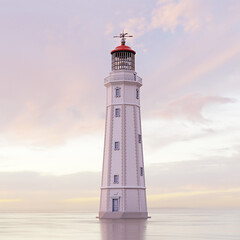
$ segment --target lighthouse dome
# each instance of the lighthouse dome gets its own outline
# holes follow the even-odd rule
[[[118,46],[113,50],[111,52],[112,55],[114,52],[121,51],[128,51],[134,53],[135,54],[137,53],[128,46],[121,44],[123,45]]]

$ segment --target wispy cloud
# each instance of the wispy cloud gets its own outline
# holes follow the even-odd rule
[[[142,116],[146,165],[146,176],[150,207],[172,206],[179,207],[191,204],[197,206],[213,206],[218,198],[221,206],[239,206],[239,146],[235,147],[239,140],[239,102],[234,103],[234,99],[239,99],[240,82],[239,77],[240,43],[239,24],[240,1],[235,0],[221,1],[186,0],[126,1],[111,1],[108,8],[100,0],[93,3],[85,1],[73,1],[67,5],[60,1],[57,9],[54,1],[4,1],[4,7],[0,9],[1,47],[0,96],[0,167],[2,171],[37,171],[35,172],[0,172],[0,209],[76,209],[99,208],[99,199],[100,172],[82,172],[86,170],[99,171],[101,163],[105,110],[105,91],[102,80],[111,70],[111,60],[109,52],[116,45],[110,36],[116,26],[122,26],[114,34],[123,29],[136,37],[133,48],[137,51],[136,70],[143,78],[144,86],[141,91]],[[67,174],[63,176],[43,175],[37,172]],[[178,160],[183,162],[165,163]],[[77,174],[68,174],[77,171]]]
[[[211,209],[218,208],[239,208],[240,192],[240,187],[235,189],[231,189],[211,190],[200,191],[182,192],[178,192],[162,194],[157,194],[148,196],[148,201],[153,208],[175,207],[177,205],[184,208],[213,208]],[[230,203],[231,201],[231,207]]]
[[[186,32],[191,31],[195,31],[203,25],[211,21],[211,14],[209,10],[203,2],[199,0],[194,1],[188,0],[177,1],[175,0],[158,0],[156,7],[152,11],[150,16],[146,17],[141,17],[131,18],[122,24],[122,26],[126,26],[129,31],[134,32],[135,36],[139,36],[149,31],[156,29],[160,29],[164,31],[169,31],[174,32],[177,27],[182,27]]]
[[[239,177],[240,165],[238,160],[239,154],[225,159],[219,157],[204,159],[200,160],[153,164],[146,167],[146,176],[149,201],[149,207],[184,207],[186,202],[190,202],[191,199],[196,199],[188,207],[195,207],[212,206],[212,199],[218,195],[222,200],[217,205],[226,207],[239,206],[236,201],[232,202],[232,196],[240,198],[240,181]],[[0,200],[0,209],[35,210],[81,210],[88,209],[97,210],[99,205],[100,185],[101,176],[100,172],[81,172],[73,174],[56,176],[52,175],[44,175],[33,172],[14,172],[10,173],[0,173],[0,190],[2,202]]]
[[[164,31],[169,30],[173,32],[178,26],[182,26],[185,31],[193,31],[197,29],[206,22],[211,19],[210,14],[206,14],[206,10],[204,13],[204,18],[202,18],[204,6],[202,1],[197,0],[197,1],[186,0],[178,1],[171,0],[165,1],[160,0],[158,3],[158,7],[155,8],[152,13],[152,19],[149,28],[152,29],[160,28]]]
[[[168,103],[164,106],[163,105],[162,109],[159,111],[155,113],[159,114],[162,118],[171,120],[176,119],[183,119],[187,120],[191,122],[206,122],[207,120],[202,114],[202,110],[206,107],[213,104],[220,104],[233,103],[234,99],[215,96],[202,96],[194,94],[188,94],[178,99],[173,100]]]
[[[221,48],[221,51],[217,51],[211,54],[206,54],[203,60],[192,64],[190,62],[188,70],[179,76],[176,80],[169,84],[169,88],[172,89],[177,89],[186,85],[199,79],[199,77],[203,76],[219,68],[226,63],[230,61],[235,57],[239,56],[240,52],[240,47],[238,41],[233,40],[229,46],[225,44],[224,48]],[[201,46],[204,47],[204,45]]]
[[[87,209],[96,209],[99,198],[100,173],[90,172],[84,172],[73,174],[60,176],[48,175],[44,175],[34,172],[14,172],[10,173],[0,173],[0,192],[1,196],[0,201],[0,210],[12,209],[23,210],[29,210],[33,209],[38,210],[62,210],[66,209],[70,210],[74,209],[78,209],[82,210]]]
[[[55,40],[49,40],[43,48],[43,52],[39,56],[40,59],[36,59],[31,63],[21,62],[17,63],[19,56],[13,60],[12,65],[17,66],[14,73],[12,73],[9,66],[0,73],[0,102],[1,100],[0,113],[1,117],[0,122],[0,126],[1,134],[8,138],[24,143],[31,141],[33,144],[48,145],[60,144],[70,138],[96,131],[102,127],[104,118],[101,114],[104,112],[104,98],[102,97],[102,109],[98,108],[99,101],[95,101],[99,94],[93,98],[92,95],[98,92],[97,88],[98,84],[94,85],[89,79],[91,75],[87,73],[91,69],[90,65],[86,63],[87,60],[80,59],[77,64],[74,60],[73,52],[69,51],[70,47],[65,43],[54,43]]]
[[[107,35],[112,34],[114,29],[114,26],[112,22],[109,22],[106,26],[106,28],[104,34]]]
[[[178,198],[191,196],[204,195],[212,194],[225,193],[240,193],[240,188],[233,189],[217,190],[193,191],[183,192],[165,193],[157,195],[150,195],[149,198],[158,199],[163,199]]]
[[[12,203],[19,202],[22,200],[18,199],[0,199],[0,203]]]

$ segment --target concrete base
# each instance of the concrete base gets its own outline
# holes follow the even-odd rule
[[[99,212],[99,218],[102,219],[147,219],[148,217],[148,213],[146,212]]]

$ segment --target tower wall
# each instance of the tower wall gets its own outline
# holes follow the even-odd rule
[[[99,218],[147,218],[146,194],[143,157],[142,144],[141,118],[140,113],[140,88],[142,85],[142,79],[136,75],[135,71],[129,70],[119,70],[111,72],[109,77],[105,78],[105,85],[107,90],[106,109],[106,114],[105,137],[102,175],[101,196]]]

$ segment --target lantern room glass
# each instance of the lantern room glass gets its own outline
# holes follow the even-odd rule
[[[135,70],[135,54],[133,52],[125,51],[118,51],[113,53],[112,54],[112,70]]]

